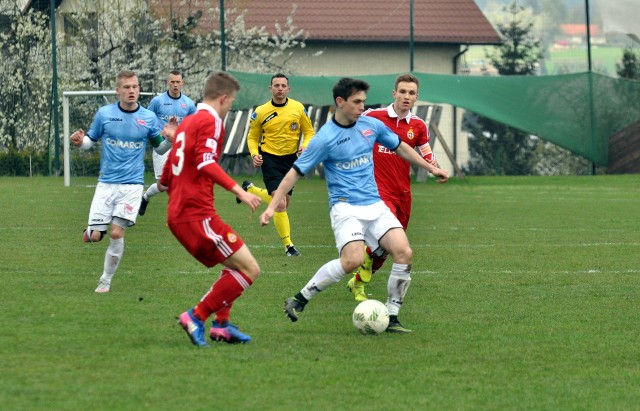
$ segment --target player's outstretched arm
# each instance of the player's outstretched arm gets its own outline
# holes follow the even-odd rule
[[[438,177],[437,183],[446,183],[448,180],[449,176],[447,171],[439,168],[436,168],[432,173],[434,176]]]
[[[446,183],[449,177],[447,171],[439,168],[433,165],[426,161],[426,160],[407,144],[402,142],[395,151],[400,157],[407,161],[428,171],[438,178],[438,183]]]

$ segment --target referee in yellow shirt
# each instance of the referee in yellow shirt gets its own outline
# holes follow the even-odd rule
[[[248,146],[254,167],[262,167],[263,179],[266,189],[258,187],[248,180],[244,181],[242,185],[243,189],[260,197],[265,203],[269,204],[272,198],[271,193],[277,189],[281,181],[290,169],[297,158],[306,147],[315,133],[313,126],[302,104],[288,97],[290,89],[288,78],[283,74],[275,74],[271,79],[269,89],[272,95],[272,99],[256,108],[251,117],[250,128],[247,139]],[[291,232],[289,218],[287,212],[293,192],[293,188],[275,209],[273,220],[284,247],[286,256],[299,256],[300,252],[295,247],[291,239]]]

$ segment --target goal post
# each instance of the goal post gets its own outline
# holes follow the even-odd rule
[[[101,91],[67,91],[63,92],[62,100],[63,114],[63,163],[64,185],[65,187],[69,187],[71,183],[71,173],[70,152],[71,148],[70,137],[70,108],[69,106],[70,98],[84,96],[102,96],[106,98],[108,96],[115,96],[116,92],[113,90],[105,90]],[[141,91],[140,96],[155,96],[162,93],[142,92]],[[105,101],[105,105],[109,103],[109,101]]]

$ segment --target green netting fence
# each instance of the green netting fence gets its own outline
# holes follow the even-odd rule
[[[420,100],[432,103],[444,103],[463,108],[535,135],[582,156],[601,166],[608,166],[608,140],[611,135],[627,126],[640,120],[640,82],[612,78],[594,73],[583,73],[549,76],[506,76],[500,77],[447,75],[414,73],[420,79]],[[333,104],[331,89],[340,76],[290,76],[291,97],[304,103],[321,106]],[[239,72],[231,72],[240,82],[242,88],[234,105],[234,109],[243,109],[251,107],[270,98],[268,89],[271,75]],[[367,105],[390,103],[396,75],[356,76],[372,85],[367,97]]]

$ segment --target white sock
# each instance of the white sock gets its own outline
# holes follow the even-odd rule
[[[123,255],[124,247],[124,238],[116,239],[110,239],[110,243],[106,251],[104,263],[104,270],[101,279],[105,280],[110,282],[116,271]]]
[[[160,193],[159,189],[157,187],[157,183],[153,183],[153,184],[149,186],[147,190],[143,195],[143,197],[147,200],[149,200],[150,197],[154,196],[159,193]]]
[[[307,300],[311,300],[315,295],[332,285],[340,281],[347,273],[343,270],[339,259],[335,259],[327,263],[320,268],[301,291],[301,293]]]
[[[388,281],[388,294],[387,307],[389,311],[389,315],[398,315],[401,306],[410,284],[411,280],[410,276],[411,272],[411,266],[406,264],[401,264],[393,263],[390,275]]]

